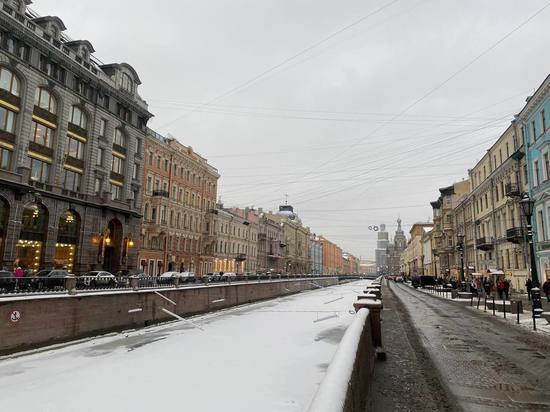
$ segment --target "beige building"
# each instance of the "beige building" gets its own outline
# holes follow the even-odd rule
[[[433,276],[446,278],[451,277],[458,279],[460,270],[457,261],[457,256],[456,243],[457,245],[454,211],[457,206],[461,203],[465,195],[469,192],[470,184],[468,179],[454,184],[445,188],[440,189],[440,196],[437,201],[432,202],[434,228],[433,228],[431,249],[432,249]]]
[[[504,275],[511,280],[514,289],[522,289],[528,275],[528,249],[525,244],[524,223],[519,202],[522,193],[528,192],[524,151],[521,137],[512,123],[470,172],[471,192],[457,215],[457,224],[465,228],[465,242],[468,248],[467,260],[468,266],[475,267],[475,271],[484,274]]]
[[[432,231],[433,227],[432,223],[415,223],[410,230],[410,238],[405,249],[401,255],[401,272],[402,272],[409,277],[424,275],[424,238],[427,233]]]
[[[248,209],[242,209],[234,208],[228,209],[224,208],[220,203],[214,212],[214,228],[216,239],[214,250],[213,272],[233,272],[237,273],[252,272],[256,272],[257,266],[258,224],[259,216]]]

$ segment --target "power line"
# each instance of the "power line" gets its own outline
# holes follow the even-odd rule
[[[398,2],[400,0],[393,0],[376,9],[372,12],[337,30],[329,35],[307,47],[295,54],[285,59],[279,63],[263,71],[262,72],[241,84],[221,94],[192,110],[187,112],[161,127],[162,128],[166,127],[185,117],[190,114],[195,112],[199,109],[203,108],[243,89],[270,73],[274,71],[300,56],[310,51],[340,34],[361,23],[367,19],[379,13],[385,9]]]

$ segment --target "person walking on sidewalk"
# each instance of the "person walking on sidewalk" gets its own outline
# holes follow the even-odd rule
[[[509,280],[505,279],[504,282],[504,293],[506,300],[509,300],[509,294],[510,284]]]
[[[504,281],[501,279],[499,279],[497,283],[497,289],[499,298],[502,300],[503,298],[504,288],[505,290]]]
[[[548,279],[544,282],[543,286],[543,290],[547,298],[547,302],[550,302],[550,279]]]
[[[528,278],[525,284],[527,291],[529,301],[530,299],[531,301],[531,292],[533,285],[532,279]]]

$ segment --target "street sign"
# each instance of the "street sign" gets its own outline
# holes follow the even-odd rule
[[[21,316],[21,314],[19,311],[15,310],[10,313],[10,322],[15,323],[16,323],[20,320]]]

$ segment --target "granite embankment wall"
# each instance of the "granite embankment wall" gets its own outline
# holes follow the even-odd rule
[[[6,354],[56,343],[112,332],[141,327],[174,319],[161,309],[163,308],[181,316],[187,316],[296,293],[301,291],[338,284],[338,278],[324,278],[303,280],[280,280],[271,282],[227,284],[156,290],[175,303],[175,305],[157,294],[154,290],[122,291],[101,293],[54,296],[35,296],[0,298],[0,354]]]

